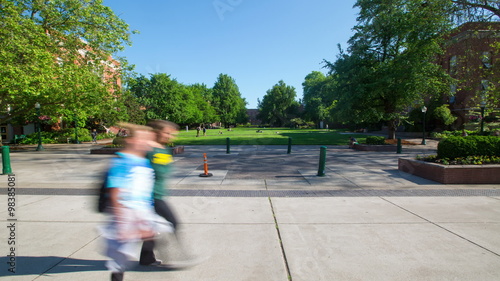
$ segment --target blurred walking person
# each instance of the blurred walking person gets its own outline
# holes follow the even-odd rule
[[[119,157],[112,159],[107,179],[107,185],[110,201],[110,211],[111,219],[102,236],[106,239],[106,255],[111,259],[105,264],[111,272],[111,281],[123,281],[125,270],[131,265],[131,259],[137,258],[137,249],[144,239],[153,239],[157,233],[168,229],[170,223],[158,221],[153,208],[152,196],[154,181],[154,173],[149,160],[145,157],[147,152],[151,150],[151,142],[156,138],[150,127],[131,124],[120,124],[128,129],[129,134],[125,141],[125,149],[117,153]]]
[[[91,131],[92,143],[97,144],[97,139],[98,131],[97,133],[96,129],[93,129],[92,133]]]
[[[152,195],[154,202],[154,209],[158,215],[164,218],[172,224],[174,232],[174,235],[177,228],[178,222],[176,217],[167,203],[162,199],[166,194],[167,181],[171,172],[173,159],[171,149],[165,146],[174,140],[179,131],[179,126],[172,122],[161,120],[151,120],[147,125],[152,128],[156,135],[155,141],[152,144],[152,151],[147,152],[147,157],[150,161],[155,173],[154,189],[153,190]],[[153,251],[155,244],[155,240],[148,240],[143,242],[143,245],[141,250],[139,263],[142,265],[160,265],[163,261],[157,260]]]

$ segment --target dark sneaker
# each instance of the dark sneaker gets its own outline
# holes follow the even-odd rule
[[[158,266],[162,264],[162,261],[160,260],[155,260],[154,262],[150,263],[140,263],[140,265],[149,266]]]

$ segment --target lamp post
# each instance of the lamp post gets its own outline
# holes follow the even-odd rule
[[[481,113],[481,131],[480,131],[482,135],[484,132],[484,113],[485,111],[486,103],[483,99],[480,103]]]
[[[75,143],[78,144],[80,143],[78,139],[78,125],[77,116],[75,112],[74,116],[75,130]]]
[[[422,143],[420,144],[425,145],[426,145],[425,132],[425,117],[427,109],[426,106],[423,106],[421,110],[423,114],[423,120],[422,124],[423,128],[423,134]]]
[[[37,118],[37,122],[38,138],[38,145],[36,149],[36,151],[43,151],[44,149],[42,145],[41,130],[40,113],[40,107],[41,107],[39,103],[37,102],[36,101],[35,106]]]

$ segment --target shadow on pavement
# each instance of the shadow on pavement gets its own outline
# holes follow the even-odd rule
[[[397,169],[385,169],[381,171],[383,171],[389,174],[389,178],[399,179],[403,179],[418,185],[439,185],[440,183],[426,179],[403,172]]]
[[[54,274],[58,274],[76,272],[107,271],[105,264],[107,260],[93,260],[79,259],[56,256],[17,256],[15,263],[15,273],[10,272],[9,257],[0,257],[0,262],[3,266],[1,271],[0,276],[14,276],[33,275]],[[169,267],[155,266],[142,266],[135,262],[128,271],[143,272],[166,271],[178,271],[182,269]]]

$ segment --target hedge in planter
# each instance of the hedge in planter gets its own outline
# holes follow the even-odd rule
[[[438,145],[437,154],[437,158],[442,159],[453,159],[462,157],[473,156],[500,156],[500,138],[493,136],[478,136],[458,137],[454,136],[440,141]]]
[[[385,137],[381,136],[368,136],[366,139],[366,144],[371,145],[385,145]]]

